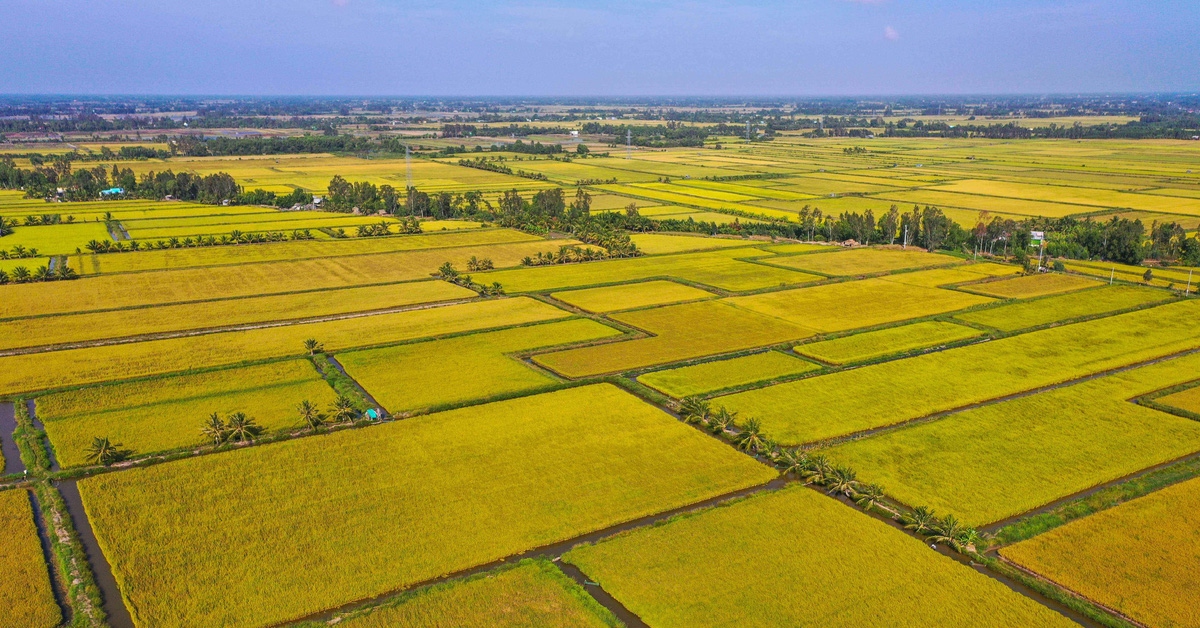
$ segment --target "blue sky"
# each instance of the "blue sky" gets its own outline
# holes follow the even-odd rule
[[[690,0],[497,0],[492,2],[441,0],[5,0],[0,35],[0,93],[494,95],[832,95],[966,93],[1054,93],[1200,90],[1200,3],[1193,0],[806,0],[745,2]]]

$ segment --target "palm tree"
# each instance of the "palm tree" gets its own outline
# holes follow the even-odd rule
[[[95,437],[92,443],[86,450],[87,455],[86,458],[88,462],[101,464],[107,466],[121,461],[127,458],[130,452],[126,450],[122,450],[120,444],[111,442],[109,438],[105,437]]]
[[[229,436],[228,427],[215,411],[210,416],[208,420],[201,429],[202,434],[207,438],[213,442],[214,446],[218,446],[225,442]]]
[[[826,478],[826,484],[829,494],[838,494],[853,498],[856,496],[856,491],[858,484],[856,478],[856,474],[851,468],[840,466],[835,466]]]
[[[323,351],[323,344],[312,338],[304,340],[304,347],[310,356]]]
[[[950,513],[940,520],[936,520],[932,528],[932,532],[929,536],[930,542],[945,544],[950,546],[956,550],[961,551],[963,547],[962,541],[969,529]]]
[[[808,468],[802,471],[801,475],[806,484],[824,484],[832,472],[832,468],[828,460],[825,456],[819,454],[810,457]]]
[[[302,421],[309,427],[311,431],[316,432],[325,422],[325,418],[311,401],[304,400],[296,407]]]
[[[688,397],[683,399],[680,405],[680,415],[686,423],[693,424],[702,424],[707,421],[711,411],[711,407],[710,403],[697,397]]]
[[[755,419],[749,419],[744,424],[741,432],[737,435],[736,440],[739,449],[743,451],[754,453],[759,451],[767,445],[767,441],[762,434],[762,429],[760,423]]]
[[[784,474],[791,473],[797,476],[802,476],[804,472],[811,468],[812,462],[807,453],[799,448],[781,450],[777,459],[777,463],[782,469]]]
[[[263,433],[263,428],[257,425],[254,419],[246,416],[244,412],[236,412],[229,415],[226,420],[228,432],[228,440],[235,442],[243,442],[252,443],[256,437]]]
[[[882,487],[876,484],[865,484],[858,489],[856,503],[860,507],[869,512],[877,509],[881,506],[884,493]]]
[[[30,280],[30,274],[27,268],[23,266],[17,266],[11,270],[11,277],[14,282],[19,283],[24,283]]]
[[[713,434],[720,435],[724,434],[734,426],[736,418],[736,413],[732,413],[721,406],[709,419],[708,425],[710,430]]]
[[[347,395],[339,395],[335,401],[330,406],[330,419],[336,422],[343,423],[353,422],[359,415],[353,401]]]
[[[924,534],[932,529],[938,520],[934,512],[928,508],[923,506],[918,506],[910,513],[902,515],[901,520],[905,528],[920,534]]]
[[[40,266],[35,269],[31,279],[38,282],[47,281],[54,277],[53,273],[48,266]]]

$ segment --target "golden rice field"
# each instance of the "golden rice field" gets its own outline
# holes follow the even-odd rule
[[[249,361],[300,355],[305,352],[303,344],[306,339],[317,339],[329,351],[398,342],[441,335],[565,318],[569,313],[531,299],[514,298],[483,301],[328,321],[139,342],[0,357],[0,395],[236,364]]]
[[[589,319],[573,319],[382,348],[342,353],[336,356],[347,372],[390,412],[419,410],[441,405],[488,399],[498,395],[525,392],[554,386],[558,379],[525,363],[514,354],[555,346],[602,340],[620,335],[620,331]]]
[[[610,315],[611,319],[649,333],[649,337],[539,354],[533,358],[534,362],[566,377],[577,378],[624,371],[710,355],[797,340],[812,335],[806,328],[781,320],[733,307],[721,301],[701,301]],[[736,328],[737,334],[728,333]]]
[[[456,410],[409,420],[91,477],[78,483],[90,519],[137,626],[269,625],[401,588],[537,546],[770,480],[776,472],[695,431],[613,385],[596,385]],[[226,589],[206,585],[216,580],[243,583],[237,604],[229,604]],[[214,545],[237,544],[238,552],[208,551]]]
[[[587,311],[601,313],[705,299],[715,297],[713,293],[687,285],[665,280],[653,280],[645,282],[632,283],[551,293],[550,296],[563,302]]]
[[[0,318],[71,313],[229,298],[400,282],[426,278],[447,260],[462,270],[471,256],[491,258],[497,266],[515,266],[523,257],[557,248],[543,241],[532,242],[348,256],[326,259],[311,259],[207,268],[188,268],[129,274],[108,274],[65,282],[18,284],[3,287],[10,298],[0,301]]]
[[[745,356],[650,372],[640,376],[638,380],[675,398],[681,398],[778,378],[806,373],[820,369],[819,365],[776,351],[766,351]]]
[[[1176,408],[1196,414],[1200,414],[1200,386],[1196,386],[1155,399],[1158,403]]]
[[[50,318],[22,318],[0,322],[0,349],[44,346],[65,343],[241,325],[250,325],[315,317],[338,315],[456,300],[472,299],[478,296],[476,292],[445,282],[428,280],[378,286],[370,286],[244,298],[218,302],[202,302],[54,316]]]
[[[1192,479],[1077,520],[1018,544],[1001,549],[1001,555],[1082,595],[1106,605],[1146,625],[1159,626],[1192,626],[1200,622],[1200,613],[1194,603],[1196,576],[1193,566],[1200,561],[1200,539],[1197,534],[1200,522],[1200,479]]]
[[[1104,285],[1097,281],[1073,275],[1056,273],[1047,273],[1006,279],[970,286],[970,290],[986,295],[1004,299],[1021,298],[1031,298],[1074,291]]]
[[[637,530],[566,553],[565,560],[576,565],[634,613],[653,626],[686,627],[702,625],[923,626],[1072,626],[1072,621],[960,563],[930,550],[916,539],[805,487],[793,486],[676,518],[663,525]]]
[[[748,240],[725,238],[716,238],[700,236],[649,233],[631,234],[631,239],[644,254],[651,255],[675,253],[722,248],[729,248],[751,246],[761,243],[753,240]]]
[[[71,257],[71,265],[84,274],[129,272],[309,259],[373,254],[417,250],[506,244],[528,242],[541,242],[540,238],[509,229],[487,229],[376,238],[290,241],[277,243],[153,250],[128,253],[86,254]],[[547,249],[552,249],[558,243],[546,241]]]
[[[55,255],[72,254],[85,247],[90,240],[113,241],[103,223],[90,222],[84,223],[21,227],[17,227],[11,234],[0,239],[0,248],[10,250],[18,246],[28,249],[37,249],[41,255]]]
[[[479,575],[438,584],[403,594],[385,604],[352,614],[337,623],[342,628],[391,628],[397,626],[422,626],[445,625],[481,628],[522,628],[534,626],[559,626],[565,628],[594,628],[617,627],[623,625],[611,612],[591,598],[581,586],[563,574],[546,559],[527,559],[510,568],[501,568]],[[323,624],[314,622],[302,626],[315,628]]]
[[[958,262],[957,258],[914,250],[901,250],[861,248],[840,251],[824,254],[807,254],[770,259],[770,264],[831,276],[841,276],[864,275],[953,264]]]
[[[794,349],[797,353],[828,363],[838,365],[874,359],[880,357],[959,342],[981,336],[982,332],[966,326],[934,320],[849,335],[840,338],[799,345]]]
[[[141,455],[206,444],[200,429],[213,412],[225,417],[234,412],[245,412],[269,433],[304,428],[295,407],[305,399],[325,410],[337,395],[307,359],[299,359],[254,366],[74,390],[40,397],[37,401],[38,416],[42,420],[58,461],[63,468],[87,464],[86,450],[96,436],[106,437]]]
[[[1160,290],[1120,285],[1101,287],[1079,295],[1070,293],[1033,300],[1006,304],[995,307],[956,315],[956,319],[1010,332],[1083,317],[1100,315],[1168,300],[1171,295]]]
[[[1193,332],[1193,323],[1200,310],[1196,301],[1184,301],[1109,317],[883,363],[720,397],[715,401],[746,418],[758,418],[770,436],[782,442],[794,444],[817,441],[889,425],[1020,392],[1199,347],[1200,339]],[[829,407],[838,407],[836,416],[824,411]]]
[[[862,480],[883,484],[889,493],[905,503],[930,506],[940,514],[951,513],[976,526],[1014,516],[1096,485],[1200,450],[1200,423],[1129,402],[1132,398],[1193,379],[1200,364],[1200,354],[1194,354],[1029,396],[952,414],[940,419],[838,445],[825,452],[833,459],[856,468]]]
[[[51,628],[59,625],[63,619],[53,594],[49,574],[33,518],[33,512],[28,491],[20,489],[0,491],[0,575],[0,625],[15,628]]]

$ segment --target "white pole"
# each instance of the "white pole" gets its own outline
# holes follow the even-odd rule
[[[1192,280],[1192,272],[1194,271],[1189,270],[1189,278],[1187,288],[1185,292],[1185,296],[1189,296],[1190,294],[1190,287]]]
[[[1112,285],[1114,276],[1115,276],[1115,266],[1111,269],[1110,276],[1110,285]]]

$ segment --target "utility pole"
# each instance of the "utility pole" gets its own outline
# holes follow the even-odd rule
[[[1190,288],[1192,281],[1192,270],[1189,270],[1189,277],[1186,291],[1185,292],[1185,296],[1190,296]]]
[[[631,133],[631,129],[627,129],[627,145],[626,158],[631,160],[632,146]]]
[[[407,187],[411,190],[413,187],[413,179],[410,148],[409,145],[405,145],[405,153],[407,176]]]
[[[749,120],[747,120],[746,125],[746,141],[749,142],[751,141],[750,132],[751,134],[751,124]]]

